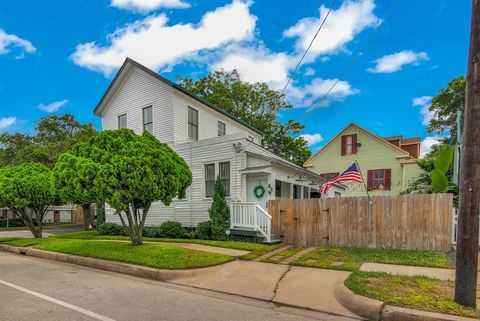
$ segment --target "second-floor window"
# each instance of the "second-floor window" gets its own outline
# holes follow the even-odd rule
[[[341,137],[341,155],[343,156],[357,154],[357,134],[351,134],[349,135],[345,135]]]
[[[118,127],[119,129],[124,128],[128,127],[127,126],[127,114],[123,114],[118,116]]]
[[[391,188],[391,169],[376,169],[372,170],[368,170],[367,177],[368,175],[368,182],[367,186],[369,190],[390,190]]]
[[[188,135],[189,139],[196,140],[198,140],[198,111],[192,107],[188,107]]]
[[[226,134],[226,124],[220,121],[218,121],[218,136],[222,136]]]
[[[153,133],[153,119],[152,106],[147,107],[143,108],[143,130],[148,132]]]

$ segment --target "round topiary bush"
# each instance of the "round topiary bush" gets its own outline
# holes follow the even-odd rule
[[[183,238],[185,234],[180,222],[172,221],[166,221],[160,225],[160,231],[161,237],[170,238]]]
[[[120,236],[124,234],[123,227],[114,223],[102,223],[104,224],[100,224],[97,231],[99,232],[97,233],[101,235]]]
[[[212,221],[208,220],[210,221],[206,221],[199,223],[196,229],[196,237],[200,239],[203,239],[208,240],[212,238]]]

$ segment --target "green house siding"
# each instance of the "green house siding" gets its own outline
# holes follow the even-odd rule
[[[408,183],[420,175],[422,172],[421,168],[414,162],[405,157],[404,153],[387,143],[382,143],[379,139],[372,136],[355,126],[351,125],[330,143],[326,145],[320,153],[307,162],[309,169],[318,174],[337,172],[341,172],[357,160],[366,184],[367,182],[367,171],[374,169],[391,169],[391,189],[388,191],[371,191],[370,195],[397,195],[407,187]],[[341,156],[341,136],[350,134],[357,134],[357,141],[358,145],[357,154]],[[345,196],[366,196],[364,184],[349,184],[345,192]],[[408,162],[405,165],[401,162]]]

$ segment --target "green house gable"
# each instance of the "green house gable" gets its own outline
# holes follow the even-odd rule
[[[398,195],[407,187],[410,182],[417,178],[423,171],[416,163],[416,159],[411,157],[409,153],[353,123],[338,134],[305,163],[305,167],[318,174],[323,175],[328,179],[336,173],[340,173],[357,160],[364,179],[371,195]],[[344,196],[366,196],[364,184],[348,184]]]

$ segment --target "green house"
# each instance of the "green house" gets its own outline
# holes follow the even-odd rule
[[[397,195],[407,188],[410,182],[419,177],[423,170],[415,163],[420,154],[420,138],[405,139],[401,136],[382,138],[353,123],[351,123],[339,133],[304,164],[305,167],[321,176],[324,182],[333,178],[346,169],[354,162],[358,162],[365,184],[347,184],[344,196],[366,196],[365,185],[369,191],[370,195]]]

